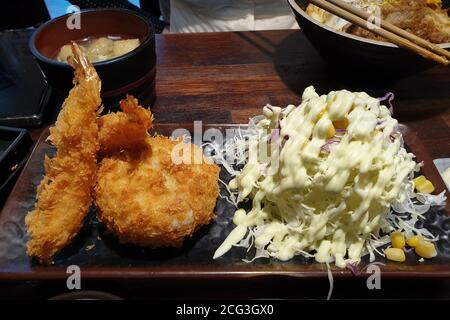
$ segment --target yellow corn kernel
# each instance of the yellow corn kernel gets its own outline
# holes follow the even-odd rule
[[[419,242],[422,238],[421,236],[417,235],[413,236],[409,238],[408,238],[406,242],[408,246],[412,247],[416,247]]]
[[[435,245],[432,243],[421,238],[415,248],[415,250],[416,254],[423,258],[430,259],[436,256],[437,255],[437,251]]]
[[[327,134],[327,138],[329,139],[333,137],[334,137],[334,136],[336,132],[336,131],[333,125],[329,125],[331,126],[328,129]]]
[[[399,248],[386,248],[384,252],[388,260],[399,262],[403,262],[407,259],[403,250]]]
[[[321,111],[317,116],[316,122],[317,121],[318,121],[327,113],[327,109],[325,109]]]
[[[417,191],[424,194],[428,194],[432,193],[435,189],[434,185],[430,182],[432,181],[427,180],[426,182],[416,187]]]
[[[419,176],[412,180],[414,184],[415,187],[419,185],[421,185],[427,181],[428,180],[424,177],[426,176],[420,175],[422,176]]]
[[[434,186],[431,181],[428,180],[422,175],[414,179],[413,180],[414,186],[417,191],[421,193],[427,194],[431,193],[435,190]]]
[[[344,119],[336,121],[333,121],[333,124],[336,129],[347,129],[347,128],[349,124],[349,123],[348,119],[344,118]]]
[[[393,247],[402,249],[405,245],[405,238],[402,232],[395,232],[391,233],[391,242]]]

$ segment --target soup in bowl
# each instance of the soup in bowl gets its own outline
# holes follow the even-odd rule
[[[70,43],[73,41],[79,44],[93,64],[102,81],[102,97],[107,107],[115,104],[128,93],[134,95],[145,105],[150,105],[154,102],[155,96],[154,92],[156,69],[155,36],[153,27],[146,17],[133,11],[121,9],[93,9],[79,12],[77,18],[79,22],[79,28],[71,28],[72,26],[68,21],[74,18],[73,14],[65,15],[47,22],[40,26],[35,32],[30,40],[30,49],[37,60],[47,81],[51,86],[55,94],[62,97],[66,96],[72,86],[73,70],[67,63],[67,57],[71,54]]]

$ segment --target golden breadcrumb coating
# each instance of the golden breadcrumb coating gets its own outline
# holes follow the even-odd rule
[[[100,155],[106,155],[126,149],[139,149],[146,146],[146,139],[148,135],[147,130],[151,128],[153,121],[153,117],[150,111],[139,106],[137,99],[130,95],[127,95],[127,98],[120,101],[120,106],[123,112],[110,113],[99,118],[97,122],[99,126]]]
[[[72,45],[74,56],[69,62],[75,70],[74,85],[63,105],[54,127],[50,129],[49,139],[57,148],[56,156],[45,159],[45,175],[37,189],[37,200],[34,210],[27,215],[25,221],[30,238],[27,244],[27,252],[29,256],[37,258],[41,263],[50,263],[54,255],[69,243],[79,231],[90,206],[92,198],[91,196],[96,179],[96,154],[99,148],[97,123],[96,122],[97,110],[101,103],[100,94],[101,82],[95,70],[82,53],[77,45]]]
[[[213,212],[219,191],[218,182],[219,168],[203,155],[201,148],[189,143],[187,150],[201,154],[202,164],[174,164],[171,155],[173,149],[183,141],[174,140],[161,136],[147,137],[148,146],[139,152],[128,150],[103,159],[98,172],[98,183],[95,190],[95,200],[98,207],[98,215],[101,221],[118,237],[121,242],[151,247],[173,246],[180,247],[185,236],[190,236],[201,226],[209,223],[214,216]]]

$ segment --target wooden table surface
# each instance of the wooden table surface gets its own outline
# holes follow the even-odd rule
[[[313,84],[321,95],[333,90],[346,89],[356,91],[365,91],[376,98],[388,92],[395,92],[395,117],[402,123],[406,124],[418,132],[419,137],[426,143],[427,150],[433,158],[450,157],[450,69],[439,66],[418,74],[395,79],[391,76],[378,73],[369,66],[365,72],[352,71],[350,60],[345,71],[332,68],[325,63],[299,29],[278,31],[207,33],[191,34],[164,34],[156,36],[157,64],[156,89],[157,100],[152,108],[156,122],[175,123],[183,123],[200,120],[206,123],[247,123],[249,117],[261,113],[262,107],[268,103],[283,107],[289,104],[298,104],[304,88]],[[43,129],[42,128],[30,130],[35,141]]]
[[[414,123],[434,130],[423,132],[423,137],[429,139],[440,139],[450,136],[450,68],[437,67],[421,73],[401,79],[393,79],[369,68],[364,72],[353,72],[350,60],[345,71],[334,70],[327,66],[299,30],[291,31],[238,32],[171,35],[157,35],[157,99],[153,110],[157,122],[187,122],[199,119],[209,123],[240,122],[247,122],[248,116],[260,113],[262,106],[268,103],[281,106],[300,101],[300,96],[304,88],[313,84],[320,93],[345,88],[351,90],[368,92],[371,96],[382,96],[390,90],[396,94],[395,106],[396,116],[401,122]],[[447,146],[445,155],[450,156],[450,151]]]
[[[349,60],[347,69],[339,70],[327,66],[300,31],[239,32],[171,35],[158,35],[156,39],[157,56],[156,101],[152,109],[156,122],[179,122],[184,123],[199,120],[209,123],[246,123],[249,117],[260,113],[263,106],[268,103],[283,107],[289,104],[298,104],[303,88],[313,84],[319,93],[325,94],[332,90],[344,89],[364,91],[373,96],[379,97],[390,91],[395,93],[395,117],[415,131],[432,159],[450,157],[450,68],[436,67],[422,73],[398,79],[379,73],[368,66],[365,72],[353,71]],[[423,297],[450,295],[450,282],[441,281],[430,288],[424,290],[419,283],[384,284],[392,289],[381,294],[368,294],[366,290],[358,291],[354,286],[365,288],[363,284],[344,285],[351,289],[345,290],[337,285],[337,297],[365,297]],[[223,284],[218,284],[223,296],[236,297],[246,296],[238,287],[230,288]],[[254,297],[277,296],[264,288],[252,288]],[[138,293],[122,287],[125,292],[115,292],[119,294],[140,297]],[[161,294],[174,294],[161,283]],[[31,133],[35,139],[42,129],[34,129]],[[297,296],[295,290],[282,296]],[[40,288],[49,295],[57,292]],[[411,290],[404,291],[404,285],[410,286]],[[207,291],[198,296],[210,296]],[[328,284],[321,284],[325,291]],[[323,294],[311,292],[311,296]],[[306,295],[297,292],[301,297]]]
[[[268,103],[283,107],[289,104],[298,104],[303,88],[313,84],[319,93],[325,94],[332,90],[345,89],[357,91],[365,91],[372,96],[379,97],[390,91],[395,93],[395,117],[401,122],[416,130],[419,138],[423,141],[431,157],[435,158],[450,157],[450,68],[436,67],[424,72],[395,80],[389,75],[380,74],[368,66],[365,72],[353,71],[349,60],[345,71],[333,69],[325,63],[299,30],[287,31],[241,32],[169,35],[157,35],[157,72],[156,87],[157,101],[152,109],[156,122],[189,122],[200,120],[210,123],[247,123],[249,117],[260,113],[263,106]]]
[[[157,37],[157,72],[156,87],[157,101],[152,109],[156,122],[189,122],[200,120],[210,123],[247,123],[250,116],[260,114],[263,106],[269,103],[282,107],[292,104],[299,104],[302,92],[308,85],[314,85],[319,94],[325,94],[332,90],[347,89],[353,91],[365,91],[373,97],[382,97],[388,92],[395,93],[394,109],[396,118],[414,132],[427,153],[430,163],[433,159],[450,157],[450,68],[438,66],[427,71],[413,75],[394,78],[393,76],[379,73],[368,66],[364,72],[352,70],[351,61],[347,61],[347,67],[340,69],[333,68],[325,63],[299,30],[281,31],[241,32],[161,35]],[[436,177],[439,191],[446,189],[440,178]],[[450,211],[450,200],[446,207]]]

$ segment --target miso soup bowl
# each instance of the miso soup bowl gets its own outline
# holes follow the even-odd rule
[[[156,56],[155,51],[155,36],[153,27],[149,21],[142,15],[133,11],[121,9],[93,9],[80,11],[76,17],[68,14],[49,21],[40,26],[34,33],[29,42],[31,51],[40,66],[46,80],[52,88],[54,93],[62,98],[66,97],[73,84],[74,70],[68,63],[57,61],[56,57],[61,47],[73,41],[110,35],[121,35],[128,38],[137,38],[141,41],[137,48],[126,54],[112,59],[93,63],[102,83],[101,95],[105,106],[109,107],[114,105],[127,94],[131,94],[138,98],[143,105],[152,105],[155,99]],[[74,21],[80,21],[79,28],[71,28],[75,25]]]

